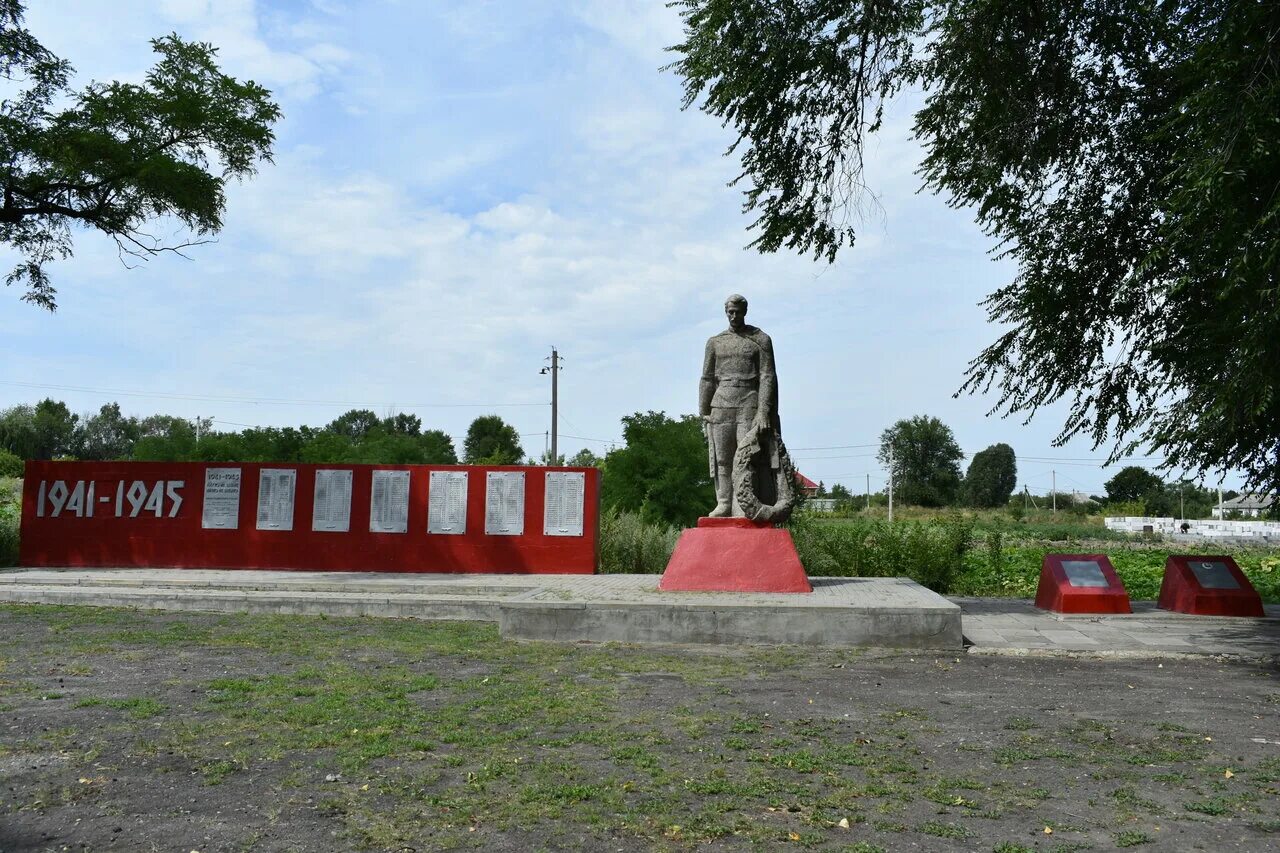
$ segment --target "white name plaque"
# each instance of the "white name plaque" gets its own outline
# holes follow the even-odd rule
[[[544,511],[544,536],[583,536],[583,519],[585,476],[584,472],[547,472],[545,476]]]
[[[238,520],[241,480],[241,468],[208,468],[205,472],[205,478],[202,514],[202,529],[238,529]]]
[[[524,535],[524,500],[525,472],[505,471],[492,471],[487,473],[486,495],[485,530],[486,535]]]
[[[464,471],[431,471],[429,481],[428,514],[428,533],[465,535],[468,491],[468,473]]]
[[[296,469],[276,469],[262,468],[260,472],[257,513],[257,529],[291,531],[293,526],[294,502],[296,479]]]
[[[316,469],[315,474],[315,485],[313,505],[312,531],[349,532],[350,508],[352,493],[353,471],[347,470]]]
[[[407,533],[408,507],[408,498],[410,478],[410,471],[384,470],[373,471],[370,520],[370,531],[380,533]]]

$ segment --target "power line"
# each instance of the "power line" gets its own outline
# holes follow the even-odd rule
[[[429,403],[397,404],[348,401],[295,399],[225,395],[182,394],[163,392],[148,392],[117,389],[106,389],[77,386],[0,381],[0,385],[46,390],[100,394],[106,396],[128,396],[149,398],[194,401],[256,404],[303,405],[325,405],[369,408],[373,409],[388,408],[398,409],[461,408],[543,407],[548,403]]]

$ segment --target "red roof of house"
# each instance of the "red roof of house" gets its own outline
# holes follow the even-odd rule
[[[819,484],[813,481],[801,473],[797,471],[797,478],[802,488],[807,489],[817,489]]]

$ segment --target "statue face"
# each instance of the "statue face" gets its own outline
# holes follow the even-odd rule
[[[725,304],[725,313],[731,329],[736,332],[741,331],[745,326],[745,319],[747,311],[747,306],[740,303],[734,302]]]

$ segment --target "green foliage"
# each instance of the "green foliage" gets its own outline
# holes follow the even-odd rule
[[[24,256],[6,280],[26,287],[25,300],[53,311],[56,292],[43,265],[72,254],[71,225],[90,226],[113,238],[122,252],[144,258],[183,247],[168,245],[142,230],[148,220],[174,218],[199,237],[215,234],[221,228],[227,180],[252,174],[259,160],[271,161],[272,126],[281,113],[266,89],[251,81],[241,82],[219,72],[213,45],[185,42],[174,34],[150,41],[159,60],[140,83],[91,83],[78,93],[69,88],[72,66],[43,47],[23,26],[23,5],[16,0],[0,2],[0,72],[20,88],[0,104],[0,146],[6,153],[2,170],[3,205],[0,209],[0,240]]]
[[[602,512],[600,520],[600,572],[607,573],[657,574],[664,571],[673,551],[680,532],[677,528],[661,523],[646,522],[638,513],[621,512],[615,508],[608,508]]]
[[[22,479],[7,478],[0,470],[0,568],[16,566],[18,562],[19,550],[19,533],[21,506],[21,495]]]
[[[584,448],[568,459],[565,465],[576,467],[594,467],[599,468],[603,466],[603,460],[588,449]]]
[[[1029,415],[1060,400],[1069,403],[1061,440],[1084,434],[1120,455],[1143,443],[1167,458],[1170,468],[1204,473],[1236,468],[1248,472],[1251,490],[1280,493],[1280,316],[1275,299],[1280,258],[1280,24],[1276,3],[1224,0],[1160,3],[1026,3],[1021,0],[912,0],[900,3],[828,3],[821,0],[682,0],[684,35],[672,67],[684,78],[686,106],[695,103],[735,128],[748,209],[758,210],[756,247],[769,252],[784,246],[833,258],[854,236],[848,225],[866,202],[861,161],[865,139],[878,128],[881,101],[909,81],[927,92],[913,127],[926,152],[921,171],[927,186],[974,213],[1016,273],[985,302],[1000,336],[972,362],[962,391],[998,391],[997,412]]]
[[[1161,489],[1164,485],[1162,479],[1139,466],[1127,466],[1104,484],[1107,492],[1108,500],[1114,502],[1135,501],[1140,499],[1150,492]]]
[[[81,460],[113,460],[130,458],[135,444],[140,434],[140,427],[136,418],[124,416],[118,404],[113,402],[102,406],[98,414],[85,417],[75,436],[73,455]]]
[[[625,446],[608,453],[603,473],[602,502],[606,508],[638,513],[648,522],[690,526],[715,505],[714,490],[709,473],[707,451],[700,418],[688,415],[674,421],[662,412],[651,412],[622,417]]]
[[[519,443],[519,436],[515,428],[508,424],[498,415],[479,416],[471,423],[464,441],[464,459],[469,464],[506,465],[518,464],[524,457],[524,452]]]
[[[969,506],[991,508],[1001,506],[1007,503],[1016,485],[1017,477],[1016,458],[1013,450],[1008,444],[997,443],[974,455],[966,474],[962,489],[965,504]]]
[[[19,477],[23,476],[25,465],[23,458],[10,452],[4,448],[0,448],[0,478],[9,477]]]
[[[826,522],[802,515],[792,520],[791,531],[806,572],[814,576],[875,577],[907,576],[940,593],[947,593],[972,544],[973,523],[959,516],[940,521],[890,523],[871,519]]]
[[[949,427],[936,418],[921,415],[899,421],[882,433],[878,458],[882,465],[893,471],[895,498],[903,503],[929,507],[947,506],[955,502],[960,486],[959,462],[963,455]]]

